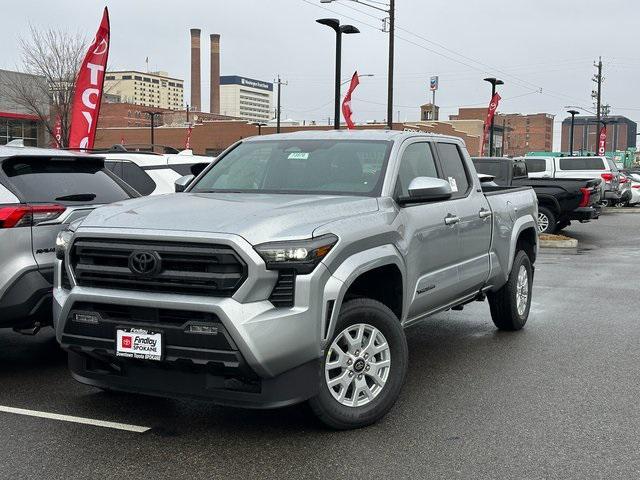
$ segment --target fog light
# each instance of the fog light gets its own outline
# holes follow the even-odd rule
[[[186,332],[196,334],[207,334],[214,335],[218,333],[217,327],[212,325],[204,325],[192,324],[187,327]]]
[[[73,321],[80,323],[91,324],[98,324],[99,322],[99,317],[97,314],[89,313],[75,313],[73,316]]]

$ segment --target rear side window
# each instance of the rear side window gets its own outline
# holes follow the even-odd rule
[[[604,164],[601,158],[595,157],[591,158],[560,158],[559,165],[562,170],[605,170]]]
[[[495,161],[475,160],[473,165],[476,167],[476,171],[481,174],[490,175],[494,177],[497,183],[500,183],[506,180],[503,174],[503,169],[500,163]]]
[[[43,203],[52,202],[67,203],[96,204],[111,203],[132,197],[104,169],[102,161],[85,158],[18,157],[9,159],[2,163],[2,169],[9,181],[21,195],[26,202]]]
[[[528,175],[527,171],[527,167],[525,163],[520,161],[518,161],[514,163],[513,170],[513,177],[525,177]]]
[[[469,190],[470,182],[463,161],[461,153],[457,145],[450,143],[437,143],[437,146],[444,174],[444,178],[450,182],[454,197],[463,196]]]
[[[155,190],[156,184],[144,170],[133,162],[126,160],[109,160],[105,162],[105,167],[107,168],[142,195],[149,195]]]
[[[400,197],[409,197],[408,188],[410,183],[414,178],[421,177],[426,177],[439,178],[434,157],[429,143],[422,142],[410,144],[404,151],[399,169],[396,187],[396,195]]]
[[[527,169],[529,173],[544,172],[546,169],[546,161],[543,159],[535,159],[531,158],[525,160]]]

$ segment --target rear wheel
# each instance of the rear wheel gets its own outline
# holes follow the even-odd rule
[[[388,307],[375,300],[360,298],[346,302],[342,307],[334,335],[326,350],[322,363],[322,372],[320,389],[318,395],[309,401],[311,407],[322,422],[334,429],[352,429],[370,425],[384,416],[392,407],[398,397],[406,375],[408,359],[408,349],[403,329],[398,319]]]
[[[521,250],[516,253],[510,274],[507,283],[500,289],[496,292],[489,293],[488,298],[492,319],[496,327],[501,330],[512,331],[519,330],[526,324],[530,310],[532,289],[533,271],[530,260],[525,251]]]
[[[538,212],[538,232],[541,234],[553,234],[556,230],[556,218],[553,212],[545,207],[539,207]]]

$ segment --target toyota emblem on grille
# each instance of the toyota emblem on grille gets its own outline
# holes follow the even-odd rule
[[[156,274],[160,271],[161,261],[157,253],[156,252],[142,251],[135,251],[129,256],[128,265],[130,270],[134,273],[138,275],[148,276]]]

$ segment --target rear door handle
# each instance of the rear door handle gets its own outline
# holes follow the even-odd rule
[[[449,226],[455,225],[456,224],[460,222],[460,218],[457,216],[450,214],[448,214],[444,219],[445,224]]]
[[[490,210],[482,209],[479,212],[479,218],[484,219],[492,216],[492,212]]]

